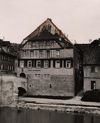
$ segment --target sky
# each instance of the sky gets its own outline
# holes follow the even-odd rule
[[[62,30],[65,35],[74,43],[89,43],[89,41],[92,41],[96,39],[100,38],[100,0],[0,0],[0,38],[4,40],[9,41],[16,43],[21,43],[23,39],[27,36],[33,31],[43,22],[48,18],[51,18],[58,28]]]

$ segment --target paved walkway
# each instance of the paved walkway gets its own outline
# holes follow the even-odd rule
[[[100,107],[100,103],[98,102],[87,102],[81,101],[81,97],[79,96],[77,96],[71,99],[63,100],[57,99],[53,99],[39,98],[28,98],[30,97],[19,98],[19,101],[22,101],[26,103],[42,104],[49,104],[52,105],[50,104],[59,105],[64,105],[79,106],[94,107],[98,107],[99,108]]]

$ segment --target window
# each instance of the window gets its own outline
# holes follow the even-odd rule
[[[47,50],[47,58],[50,58],[50,50]]]
[[[39,50],[39,54],[40,58],[43,57],[43,50]]]
[[[22,59],[20,62],[20,67],[23,68],[24,66],[24,61]]]
[[[91,89],[94,90],[96,89],[96,81],[91,81]]]
[[[61,64],[60,60],[56,60],[55,63],[55,68],[60,68]]]
[[[32,61],[28,61],[28,67],[32,67]]]
[[[1,64],[0,68],[2,71],[4,67],[3,66],[5,65]]]
[[[42,65],[40,60],[37,60],[36,62],[36,66],[37,68],[41,68]]]
[[[60,55],[60,50],[56,50],[56,57],[59,57]]]
[[[65,67],[67,68],[71,68],[71,61],[69,60],[64,61],[66,62]]]
[[[91,73],[93,73],[98,72],[98,68],[94,66],[91,66]]]
[[[37,58],[39,54],[38,50],[35,50],[34,52],[34,56]]]
[[[34,50],[31,50],[30,52],[30,56],[33,57],[34,57]]]
[[[49,66],[49,61],[48,60],[44,60],[44,68],[48,68]]]

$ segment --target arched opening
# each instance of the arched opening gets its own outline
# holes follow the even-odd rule
[[[26,96],[26,90],[24,88],[20,87],[18,87],[18,96]]]
[[[20,76],[21,77],[26,78],[26,77],[25,73],[21,73]]]

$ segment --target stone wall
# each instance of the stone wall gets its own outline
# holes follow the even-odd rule
[[[28,80],[27,79],[28,83],[28,94],[34,96],[51,96],[66,97],[70,97],[71,95],[71,97],[75,95],[75,87],[74,78],[73,67],[69,68],[53,68],[53,66],[50,67],[52,68],[23,68],[23,72],[24,72]],[[18,75],[20,75],[21,71],[20,67],[19,69],[18,67],[17,70]]]
[[[100,89],[100,78],[94,78],[90,77],[88,78],[84,78],[84,91],[92,90],[91,89],[91,81],[95,81],[96,83],[96,89]]]
[[[18,87],[22,87],[27,90],[27,83],[26,79],[15,77],[17,76],[9,75],[3,75],[1,76],[0,77],[0,104],[2,105],[6,105],[15,104],[16,102],[16,98],[18,98]]]
[[[49,96],[64,97],[70,97],[74,96],[74,86],[73,75],[51,75],[46,78],[47,79],[41,78],[42,79],[38,78],[34,78],[34,76],[30,75],[28,75],[28,94],[32,96],[32,95],[35,96]]]
[[[91,90],[91,81],[95,81],[96,83],[96,89],[100,89],[100,66],[96,66],[95,69],[95,71],[93,72],[91,72],[91,66],[84,66],[84,91]]]

